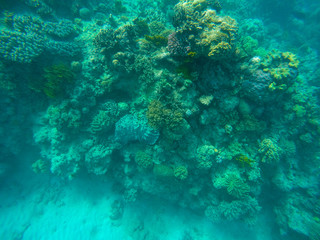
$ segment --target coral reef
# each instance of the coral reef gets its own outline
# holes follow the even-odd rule
[[[283,22],[273,22],[269,19],[274,13],[257,9],[258,6],[267,6],[270,1],[226,0],[220,3],[216,0],[114,1],[77,1],[21,0],[0,4],[4,9],[0,23],[0,86],[1,124],[0,129],[3,158],[8,158],[6,152],[16,155],[23,146],[32,144],[40,149],[30,164],[34,172],[57,175],[64,179],[88,177],[116,184],[115,188],[121,199],[113,202],[110,218],[119,220],[128,204],[152,196],[207,216],[211,221],[224,224],[229,221],[260,227],[266,216],[277,216],[271,221],[275,240],[286,236],[298,239],[304,238],[317,239],[319,230],[318,178],[320,157],[320,112],[319,77],[318,38],[306,41],[304,33],[309,32],[309,36],[318,36],[317,27],[307,22],[308,15],[298,19],[292,14],[285,22],[293,28],[284,28]],[[277,7],[281,6],[290,11],[281,1],[271,1]],[[290,1],[295,7],[300,1]],[[277,11],[280,17],[285,18],[281,11]]]

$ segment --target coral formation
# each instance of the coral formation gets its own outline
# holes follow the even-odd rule
[[[270,91],[279,90],[284,90],[293,84],[292,80],[296,77],[298,73],[297,69],[299,65],[299,61],[293,53],[289,52],[281,52],[274,50],[267,55],[261,63],[264,72],[270,73],[274,80],[269,86]]]
[[[267,21],[274,12],[260,11],[261,18],[257,19],[258,6],[267,6],[271,1],[226,0],[220,4],[218,0],[94,1],[21,0],[0,4],[4,10],[0,24],[0,102],[1,108],[0,145],[3,152],[10,151],[14,154],[32,142],[39,150],[31,169],[44,175],[54,174],[64,179],[88,177],[116,184],[116,190],[122,199],[113,203],[110,218],[120,219],[127,204],[152,196],[204,215],[214,222],[237,221],[252,225],[269,215],[276,216],[272,225],[281,235],[273,238],[317,238],[319,225],[315,219],[320,213],[317,201],[319,180],[318,176],[320,136],[319,58],[315,46],[319,46],[318,39],[304,42],[306,29],[312,28],[309,36],[317,34],[305,19],[291,16],[284,22],[295,27],[287,31],[280,22],[287,16],[276,12],[281,18],[278,23]],[[290,11],[281,1],[272,0],[271,4]],[[263,217],[259,215],[260,208],[264,208]],[[290,1],[294,5],[300,1]]]
[[[142,151],[138,151],[135,155],[135,161],[137,164],[139,166],[146,169],[149,168],[151,168],[153,165],[153,161],[151,156],[146,153]]]
[[[139,142],[151,145],[155,144],[159,136],[159,132],[148,125],[148,124],[145,118],[138,119],[138,118],[133,115],[125,115],[125,116],[121,118],[118,122],[116,122],[115,134],[115,138],[120,142],[125,144],[132,141],[139,141]]]
[[[177,179],[181,180],[185,180],[188,176],[188,171],[186,167],[184,166],[176,166],[174,169],[174,175]]]
[[[181,1],[174,7],[175,13],[173,25],[176,27],[176,33],[171,38],[169,37],[168,43],[170,52],[176,55],[183,52],[196,52],[198,56],[206,56],[212,59],[217,60],[225,59],[231,55],[235,47],[235,43],[237,31],[237,24],[235,20],[228,16],[218,16],[216,12],[210,8],[213,4],[209,1],[185,0],[186,1]]]
[[[101,175],[106,173],[108,169],[109,165],[111,161],[111,156],[112,152],[115,148],[110,144],[109,146],[101,145],[96,145],[91,148],[85,155],[85,161],[86,169],[87,167],[89,173],[93,173],[97,175]]]
[[[197,148],[197,155],[196,157],[197,167],[201,169],[210,169],[213,164],[215,156],[216,155],[218,150],[214,147],[210,145],[204,145]]]
[[[239,199],[248,197],[248,195],[250,191],[250,187],[240,178],[236,175],[231,173],[232,174],[227,174],[215,180],[214,185],[217,189],[224,188],[226,189],[228,194],[233,197]]]
[[[262,155],[262,162],[267,163],[275,163],[279,162],[281,154],[281,150],[276,144],[273,140],[266,138],[267,139],[263,139],[261,143],[259,145],[259,150],[258,150]]]

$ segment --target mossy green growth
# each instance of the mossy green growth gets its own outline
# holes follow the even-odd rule
[[[243,167],[247,166],[252,167],[252,164],[255,162],[247,156],[243,154],[237,154],[233,159],[237,162]]]
[[[293,106],[293,110],[298,118],[301,118],[305,116],[306,115],[306,111],[305,107],[304,107],[300,105],[297,104]]]
[[[148,36],[150,35],[145,35],[145,39],[149,42],[153,44],[154,46],[159,47],[167,46],[168,39],[166,39],[168,38],[160,35]]]
[[[182,74],[183,78],[191,80],[193,79],[191,72],[192,73],[190,64],[186,63],[185,63],[180,65],[176,68],[175,72],[179,74],[180,73]]]
[[[137,35],[138,36],[142,36],[150,34],[150,31],[148,23],[147,24],[146,20],[136,17],[133,21],[135,31]]]
[[[45,72],[43,76],[45,80],[45,83],[43,88],[43,92],[50,98],[54,98],[63,95],[65,92],[66,85],[72,83],[74,80],[74,74],[71,69],[67,66],[63,64],[56,64],[58,65],[53,65],[45,68],[44,71]]]

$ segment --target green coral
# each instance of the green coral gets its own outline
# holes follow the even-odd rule
[[[114,115],[113,117],[108,111],[100,110],[97,115],[95,115],[91,123],[90,124],[90,132],[94,134],[95,134],[104,130],[105,131],[111,129],[116,120]]]
[[[249,185],[245,183],[242,179],[235,174],[233,173],[228,173],[223,176],[216,179],[214,183],[214,186],[219,189],[221,188],[225,188],[230,196],[232,196],[238,199],[244,198],[248,196],[250,191],[250,189]]]
[[[174,175],[177,179],[181,180],[185,180],[188,176],[188,171],[186,167],[184,166],[176,166],[174,169]]]
[[[250,220],[252,223],[252,218],[254,218],[257,212],[259,212],[261,208],[258,203],[257,200],[251,197],[248,197],[242,200],[235,200],[231,202],[229,202],[223,201],[219,206],[219,210],[224,218],[228,220],[234,220],[242,218],[245,220]]]
[[[135,156],[135,161],[137,164],[139,166],[145,169],[151,168],[153,165],[153,161],[151,156],[145,152],[141,151],[138,151]]]
[[[247,166],[252,167],[252,165],[254,162],[253,160],[246,155],[242,154],[238,154],[232,158],[236,161],[243,167]]]
[[[215,147],[211,145],[203,145],[197,148],[196,162],[199,169],[209,169],[211,168],[216,155],[217,155],[218,150]]]
[[[168,38],[160,35],[152,35],[154,36],[145,35],[145,39],[149,42],[153,44],[154,46],[159,47],[167,46],[168,39],[166,39]]]
[[[306,114],[306,108],[300,105],[296,104],[295,106],[294,104],[293,110],[298,118],[301,118],[305,116]]]
[[[50,166],[49,162],[44,160],[45,159],[39,159],[33,163],[32,166],[32,170],[36,173],[45,173],[49,172]]]

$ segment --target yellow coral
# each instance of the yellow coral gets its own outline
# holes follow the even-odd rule
[[[243,154],[237,154],[234,158],[235,161],[239,162],[242,167],[249,166],[251,167],[253,165],[251,164],[255,162],[247,156]]]
[[[150,42],[154,45],[158,47],[165,46],[167,45],[168,39],[165,37],[160,35],[148,36],[150,35],[145,35],[145,39]]]
[[[281,80],[288,77],[289,75],[290,77],[290,70],[289,68],[277,67],[278,68],[273,68],[269,70],[270,74],[277,80]]]
[[[209,57],[218,58],[219,58],[227,56],[232,48],[230,44],[226,42],[221,42],[214,46],[212,46],[210,47],[210,51],[208,55]]]
[[[210,105],[211,101],[212,103],[213,97],[212,95],[206,96],[204,95],[199,98],[200,103],[207,106]]]
[[[296,55],[290,52],[285,52],[283,53],[282,54],[282,55],[284,59],[288,59],[289,61],[288,65],[291,67],[298,68],[298,67],[300,63],[301,62],[297,59]]]

